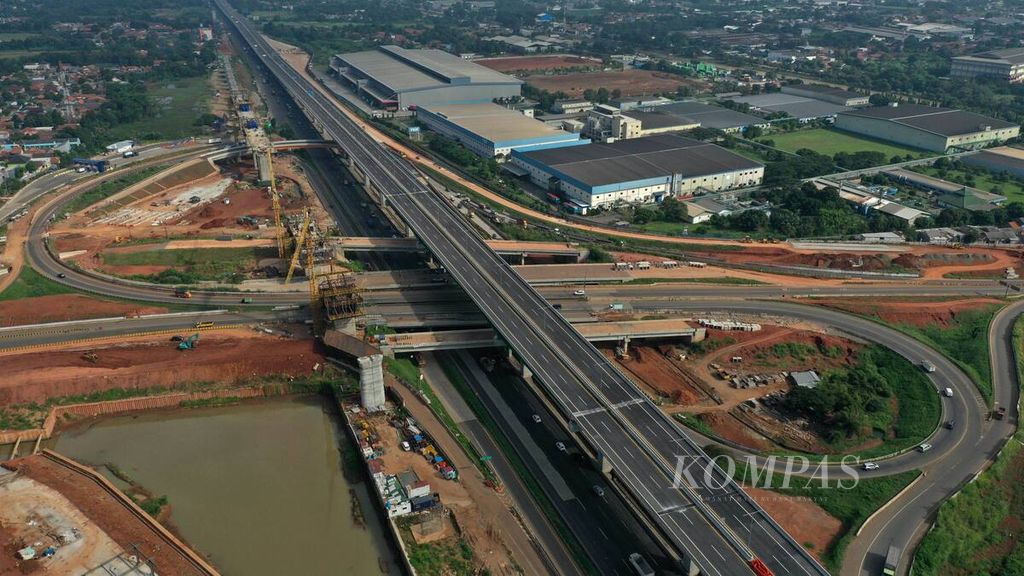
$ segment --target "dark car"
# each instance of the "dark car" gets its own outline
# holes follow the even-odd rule
[[[952,419],[947,421],[944,425],[946,429],[952,430],[954,428],[955,424],[955,420]]]
[[[64,273],[59,273],[57,277],[62,279],[66,278],[66,274]]]

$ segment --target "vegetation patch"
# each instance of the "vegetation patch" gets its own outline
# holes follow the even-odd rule
[[[865,151],[882,153],[886,162],[893,156],[905,157],[910,156],[914,158],[926,156],[922,151],[894,145],[877,140],[862,137],[838,130],[822,128],[805,129],[782,133],[773,133],[768,136],[773,146],[782,150],[794,153],[801,149],[810,149],[822,154],[832,156],[839,154],[852,154]]]
[[[163,284],[186,285],[201,281],[217,281],[233,283],[239,283],[245,279],[248,272],[254,269],[260,259],[277,257],[274,248],[205,248],[197,249],[163,250],[165,249],[125,252],[105,251],[100,255],[105,266],[165,266],[169,269],[157,273],[134,276],[138,279]]]
[[[919,548],[914,563],[915,574],[926,576],[950,575],[963,576],[978,574],[1024,574],[1024,546],[1020,539],[1024,506],[1024,453],[1020,450],[1024,442],[1024,434],[1018,431],[1007,443],[992,466],[958,495],[942,504],[934,528],[926,535]],[[1024,382],[1024,317],[1019,317],[1015,323],[1013,333],[1013,346],[1018,383]]]
[[[74,290],[64,285],[51,280],[41,275],[30,266],[24,265],[12,283],[0,293],[0,301],[16,300],[35,297],[74,293]]]
[[[105,199],[110,197],[124,189],[156,174],[167,167],[162,165],[130,172],[105,181],[78,195],[65,206],[65,213],[76,213]]]

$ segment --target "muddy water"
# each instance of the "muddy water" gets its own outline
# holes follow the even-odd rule
[[[371,574],[400,574],[364,482],[353,485],[343,476],[339,447],[352,450],[338,425],[337,416],[329,413],[318,398],[275,400],[240,406],[126,416],[101,421],[86,429],[66,432],[56,441],[55,450],[75,459],[98,466],[111,463],[155,495],[166,495],[172,508],[171,521],[188,542],[207,557],[225,576],[332,575]],[[353,517],[353,487],[358,506],[365,515],[365,527],[360,527]]]

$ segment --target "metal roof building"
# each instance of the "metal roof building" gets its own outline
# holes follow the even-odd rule
[[[555,148],[536,151],[512,151],[512,163],[529,173],[531,181],[564,198],[593,207],[610,204],[659,202],[666,196],[688,196],[703,191],[715,191],[759,185],[763,177],[764,165],[713,144],[669,134],[653,136],[617,141],[613,143]]]
[[[331,64],[332,71],[361,97],[378,107],[387,108],[407,108],[411,106],[485,102],[519,95],[523,81],[476,64],[443,51],[434,49],[410,50],[391,45],[381,46],[374,50],[335,55]]]
[[[889,105],[841,112],[836,117],[835,126],[840,129],[921,149],[944,153],[952,149],[973,149],[1018,137],[1021,126],[1009,122],[962,110],[903,103]]]
[[[782,112],[793,118],[803,121],[831,117],[841,111],[850,110],[848,106],[838,104],[814,97],[810,97],[784,92],[770,93],[732,98],[734,101],[750,105],[752,110],[770,113]]]
[[[463,144],[466,148],[481,156],[488,158],[507,156],[513,150],[532,150],[556,146],[567,146],[589,143],[578,134],[560,130],[523,114],[492,103],[452,105],[430,105],[418,107],[417,118],[430,129]]]
[[[697,123],[702,127],[722,130],[728,132],[744,131],[747,126],[767,125],[766,121],[762,118],[722,107],[714,106],[695,101],[683,101],[657,107],[659,113],[674,115],[688,122]]]

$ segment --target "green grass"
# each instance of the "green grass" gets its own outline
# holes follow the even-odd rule
[[[154,175],[167,168],[165,164],[126,173],[100,183],[75,197],[65,208],[66,213],[75,213],[114,195],[128,187]]]
[[[982,309],[964,311],[957,315],[948,327],[929,325],[924,327],[905,324],[893,325],[898,329],[932,346],[950,358],[973,379],[987,403],[991,404],[993,392],[989,359],[988,330],[990,322],[1000,306],[993,305]]]
[[[429,400],[429,408],[462,448],[465,454],[483,475],[487,479],[498,484],[498,480],[491,468],[481,459],[481,455],[476,448],[462,432],[437,395],[421,377],[421,373],[418,367],[408,358],[384,358],[385,368],[411,389],[420,393]]]
[[[913,170],[931,176],[962,184],[966,182],[969,177],[974,181],[973,187],[990,192],[994,192],[1007,197],[1007,202],[1019,201],[1024,202],[1024,186],[1019,181],[1011,179],[1004,181],[996,180],[994,174],[986,171],[982,173],[968,176],[963,170],[946,170],[943,176],[938,175],[941,171],[931,166],[916,166]]]
[[[109,140],[133,139],[149,141],[167,139],[183,138],[197,134],[201,129],[192,125],[193,121],[200,115],[208,111],[208,103],[212,96],[212,89],[207,77],[202,76],[165,81],[148,86],[148,95],[156,103],[158,112],[150,118],[117,126],[110,130]]]
[[[727,285],[760,285],[765,283],[754,279],[727,277],[704,277],[702,278],[640,278],[631,280],[623,283],[625,285],[647,285],[667,283],[701,283]]]
[[[26,264],[22,268],[16,279],[4,290],[0,294],[0,301],[20,300],[19,299],[62,294],[75,293],[74,290],[51,280],[43,276]]]
[[[923,157],[928,155],[922,151],[890,144],[880,141],[861,137],[848,133],[832,129],[816,128],[785,133],[773,133],[766,135],[764,139],[773,140],[776,148],[789,152],[795,152],[800,149],[810,149],[825,155],[832,156],[839,152],[851,153],[862,151],[876,151],[884,153],[888,157],[895,155],[903,156],[909,154],[915,157]]]
[[[254,268],[259,259],[276,257],[276,251],[272,248],[204,248],[172,250],[159,249],[134,252],[102,252],[101,257],[105,265],[114,266],[130,266],[135,265],[167,266],[173,269],[156,274],[141,276],[142,279],[168,284],[191,284],[195,282],[211,280],[215,281],[238,282],[242,280],[246,272]]]
[[[23,40],[39,36],[40,35],[35,33],[21,32],[5,32],[0,34],[0,42],[14,41]]]
[[[760,488],[768,488],[783,496],[812,500],[825,511],[843,522],[840,536],[830,544],[822,554],[823,563],[833,573],[838,573],[846,547],[867,518],[917,478],[919,472],[912,471],[880,478],[860,479],[856,482],[845,476],[830,480],[823,486],[820,480],[792,478],[786,488],[783,475],[761,476],[757,484]],[[737,462],[734,478],[748,486],[753,476],[743,462]]]
[[[462,538],[450,537],[440,541],[421,544],[417,543],[410,532],[410,528],[417,520],[413,517],[407,517],[398,519],[402,539],[408,552],[408,558],[416,573],[425,576],[474,576],[479,573],[472,547]]]

